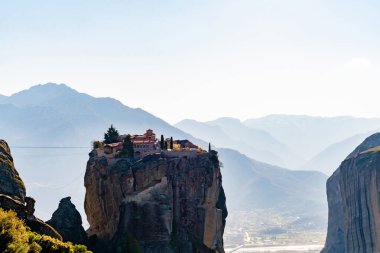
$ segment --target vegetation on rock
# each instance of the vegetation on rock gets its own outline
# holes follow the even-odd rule
[[[42,253],[46,252],[53,253],[89,253],[92,251],[88,251],[86,246],[80,245],[74,245],[69,242],[65,243],[57,239],[45,235],[41,235],[31,231],[24,223],[22,220],[17,217],[15,211],[5,211],[0,208],[0,252],[9,253]]]
[[[118,142],[119,134],[118,130],[112,125],[111,126],[104,135],[104,143],[107,144]]]
[[[124,140],[123,145],[122,155],[126,156],[130,158],[134,158],[134,151],[133,144],[131,140],[131,136],[128,134]]]
[[[104,143],[102,141],[96,140],[97,141],[93,141],[92,144],[92,145],[94,149],[99,148],[104,148]]]

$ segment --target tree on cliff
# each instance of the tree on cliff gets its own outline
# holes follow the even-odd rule
[[[131,135],[128,134],[124,140],[123,145],[123,154],[130,158],[134,158],[134,151],[133,144],[131,140]]]
[[[119,134],[118,129],[117,131],[113,125],[111,125],[111,126],[104,135],[104,143],[107,144],[118,142]]]
[[[174,145],[173,138],[172,136],[170,139],[170,149],[173,150]]]
[[[160,142],[161,150],[165,149],[165,143],[164,145],[165,140],[164,139],[164,135],[161,135],[161,141]]]

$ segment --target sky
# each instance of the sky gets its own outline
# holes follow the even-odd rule
[[[77,90],[98,97],[113,97],[132,107],[140,107],[172,123],[188,118],[204,121],[226,116],[244,119],[278,113],[326,116],[348,115],[366,117],[380,117],[378,106],[380,86],[380,2],[376,0],[237,0],[150,1],[63,0],[0,0],[0,94],[9,95],[34,85],[50,82],[64,83]]]

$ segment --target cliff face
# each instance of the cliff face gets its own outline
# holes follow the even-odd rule
[[[26,192],[24,184],[14,166],[13,159],[11,155],[10,149],[8,145],[4,140],[0,140],[0,194],[7,195],[19,201],[24,202]]]
[[[131,246],[139,248],[144,252],[223,252],[223,233],[227,212],[217,152],[205,153],[192,152],[179,154],[165,152],[160,154],[150,155],[136,162],[126,159],[107,158],[99,155],[94,150],[88,162],[85,178],[86,195],[85,202],[85,209],[90,226],[88,234],[97,237],[100,242],[107,243],[109,249],[118,252],[132,252]]]
[[[321,252],[326,253],[380,252],[380,146],[380,134],[376,134],[369,137],[348,156],[342,163],[335,173],[330,177],[327,183],[327,190],[329,209],[329,220],[328,233],[324,250]]]
[[[31,230],[40,234],[43,234],[62,240],[62,238],[56,230],[41,220],[34,216],[34,210],[35,201],[33,198],[27,197],[24,184],[17,171],[14,166],[9,146],[4,140],[0,140],[0,208],[7,210],[11,210],[15,211],[18,217],[24,220],[27,226],[31,228]]]

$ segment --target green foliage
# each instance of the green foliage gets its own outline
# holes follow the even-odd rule
[[[131,136],[128,134],[124,140],[123,145],[123,149],[122,151],[123,155],[124,155],[130,158],[134,158],[134,151],[133,144],[131,140]]]
[[[28,252],[30,247],[29,244],[29,239],[28,232],[22,221],[16,217],[16,214],[12,211],[5,212],[0,208],[0,252],[9,253],[13,252],[26,253]]]
[[[130,234],[126,234],[121,240],[121,241],[117,249],[117,253],[141,253],[143,252],[141,247],[138,241]]]
[[[96,140],[98,141],[93,141],[92,143],[93,149],[102,148],[104,147],[104,143],[102,141]]]
[[[164,150],[165,148],[165,143],[164,145],[165,140],[164,139],[164,135],[161,135],[161,139],[160,144],[161,150]]]
[[[173,150],[174,145],[173,138],[172,136],[170,139],[170,149]]]
[[[111,126],[104,135],[104,143],[107,144],[118,142],[119,134],[118,130],[112,125]]]
[[[91,253],[87,251],[87,247],[82,245],[74,245],[69,242],[67,243],[58,240],[45,235],[41,235],[31,231],[25,225],[23,221],[19,219],[13,211],[5,211],[0,208],[0,252],[9,253]]]

